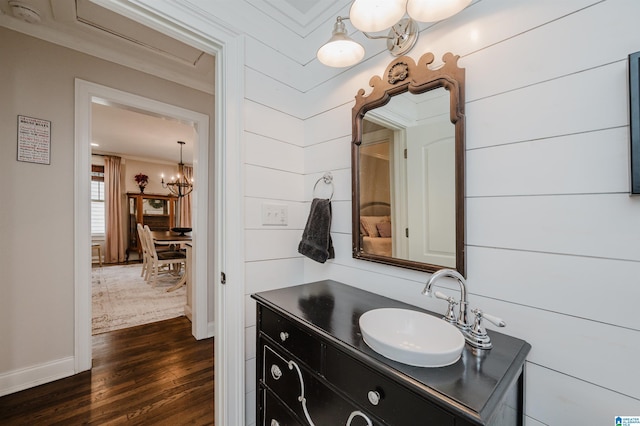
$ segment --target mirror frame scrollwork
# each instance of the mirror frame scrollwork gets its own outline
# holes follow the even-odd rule
[[[362,122],[366,112],[385,105],[395,96],[407,92],[414,94],[420,94],[441,87],[446,89],[450,96],[450,121],[455,127],[455,194],[456,270],[466,277],[465,264],[465,100],[465,69],[457,66],[459,56],[447,52],[443,57],[444,64],[435,70],[428,67],[434,62],[434,53],[427,53],[421,56],[417,65],[411,57],[404,56],[394,59],[387,67],[382,77],[376,75],[371,78],[369,84],[374,89],[366,97],[364,89],[360,89],[355,97],[355,104],[352,110],[352,154],[351,158],[352,180],[352,210],[353,258],[362,259],[427,272],[434,272],[446,266],[418,262],[406,259],[382,256],[364,252],[361,245],[360,231],[360,172],[359,167],[360,161],[359,148],[362,141]]]

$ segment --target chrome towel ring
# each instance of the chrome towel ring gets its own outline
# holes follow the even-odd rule
[[[318,185],[321,181],[325,184],[327,185],[331,185],[331,194],[329,198],[329,200],[331,200],[334,194],[335,187],[333,183],[333,177],[331,173],[332,172],[325,172],[323,176],[317,180],[314,186],[313,191],[313,198],[319,198],[317,197],[316,196],[316,190],[318,186]]]

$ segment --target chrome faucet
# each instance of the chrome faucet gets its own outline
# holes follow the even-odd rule
[[[461,274],[454,270],[448,269],[442,269],[433,273],[422,292],[423,295],[430,296],[432,291],[431,288],[436,281],[443,277],[455,278],[458,282],[460,286],[461,296],[459,304],[459,313],[456,325],[465,332],[470,329],[471,325],[468,319],[468,305],[466,285],[466,280]]]

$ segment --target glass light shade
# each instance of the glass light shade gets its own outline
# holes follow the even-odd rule
[[[359,30],[365,32],[376,32],[388,29],[395,24],[405,15],[407,0],[355,0],[351,6],[349,18],[354,26]]]
[[[364,48],[359,44],[351,39],[347,40],[333,40],[333,36],[332,39],[320,48],[317,53],[317,57],[321,63],[328,66],[335,67],[345,67],[353,65],[359,62],[364,56]]]
[[[454,15],[468,6],[473,0],[408,0],[407,8],[407,12],[412,19],[422,22],[434,22],[442,20]]]
[[[365,52],[363,47],[352,39],[347,35],[345,25],[339,18],[334,27],[333,34],[329,41],[320,48],[317,53],[318,60],[325,65],[333,67],[345,67],[353,65],[359,62],[364,56]]]

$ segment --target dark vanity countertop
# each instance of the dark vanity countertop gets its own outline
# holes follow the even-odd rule
[[[435,314],[411,305],[375,294],[331,280],[327,280],[254,294],[253,298],[284,316],[308,326],[320,336],[336,344],[354,357],[383,371],[394,380],[401,383],[435,403],[477,424],[485,424],[505,393],[518,377],[531,346],[525,341],[493,331],[488,331],[493,343],[493,349],[481,352],[479,356],[474,355],[475,350],[466,344],[460,360],[451,366],[436,368],[425,368],[409,366],[386,358],[370,349],[364,342],[360,333],[359,318],[365,311],[385,307],[403,308]]]

